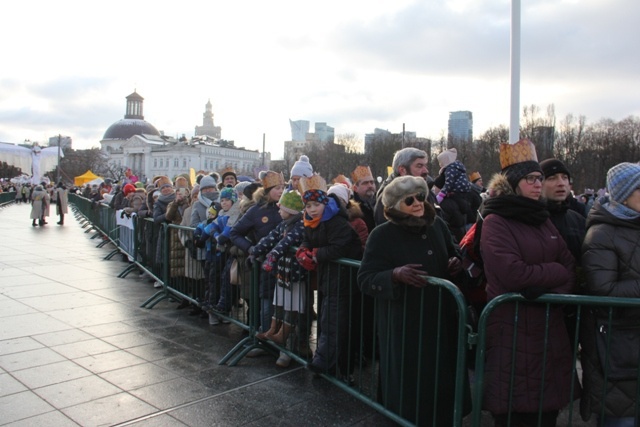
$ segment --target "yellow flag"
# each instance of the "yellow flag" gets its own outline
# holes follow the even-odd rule
[[[196,176],[194,168],[190,168],[189,179],[190,177],[190,183],[192,187],[195,185],[196,181]]]
[[[387,176],[389,176],[393,173],[393,169],[392,166],[387,166]]]

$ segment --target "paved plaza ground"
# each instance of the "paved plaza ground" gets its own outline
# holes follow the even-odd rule
[[[152,309],[140,308],[140,304],[155,293],[154,286],[134,273],[123,279],[116,277],[127,265],[119,256],[103,260],[113,247],[96,248],[99,241],[88,235],[71,214],[67,215],[64,227],[56,225],[57,217],[51,215],[45,227],[31,227],[30,205],[13,205],[0,210],[0,425],[21,426],[104,426],[125,425],[148,426],[386,426],[391,424],[386,418],[324,379],[315,378],[299,364],[293,363],[289,369],[277,368],[273,357],[245,358],[234,368],[217,363],[241,340],[242,330],[234,325],[209,326],[207,321],[177,309],[175,303],[165,299]]]

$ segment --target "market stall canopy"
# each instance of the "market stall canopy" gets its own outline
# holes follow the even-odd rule
[[[103,179],[96,175],[90,170],[89,170],[82,175],[81,175],[74,178],[74,185],[79,187],[87,183],[97,179]]]

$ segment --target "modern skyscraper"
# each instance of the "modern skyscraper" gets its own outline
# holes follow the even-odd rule
[[[448,137],[450,141],[473,142],[473,119],[472,112],[468,111],[456,111],[449,113],[448,128]]]

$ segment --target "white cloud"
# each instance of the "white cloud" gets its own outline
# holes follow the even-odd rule
[[[125,97],[136,89],[145,99],[145,119],[169,135],[193,135],[195,125],[201,125],[205,102],[212,100],[216,125],[222,126],[223,136],[246,148],[261,149],[263,132],[275,158],[282,154],[282,142],[290,137],[288,118],[326,122],[338,132],[362,135],[378,127],[400,132],[403,123],[420,136],[438,138],[446,129],[449,110],[473,110],[476,136],[488,127],[509,123],[509,44],[510,2],[506,0],[405,1],[343,1],[303,2],[291,1],[202,2],[188,1],[173,5],[147,1],[105,3],[102,9],[81,1],[26,0],[6,11],[0,33],[3,40],[3,66],[0,75],[0,141],[43,140],[59,133],[72,136],[75,147],[97,146],[107,127],[124,116]],[[607,116],[617,120],[640,113],[637,77],[640,61],[634,50],[640,31],[634,20],[640,15],[640,2],[633,0],[528,0],[522,4],[522,105],[555,106],[558,119],[568,113],[586,115],[591,122]]]

